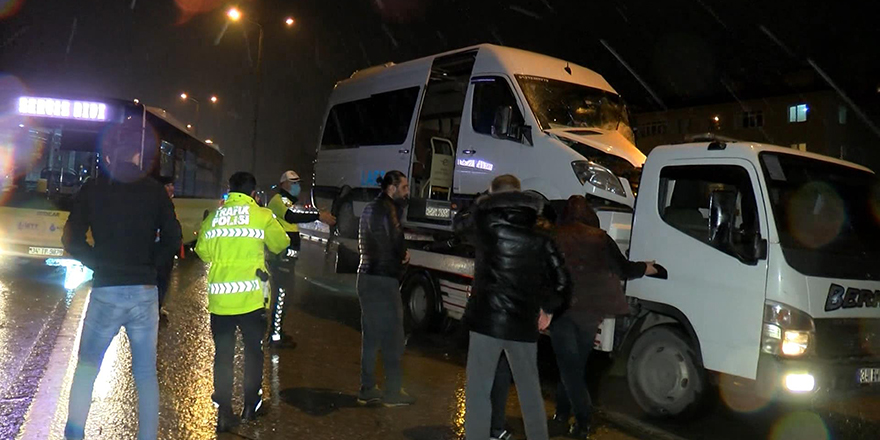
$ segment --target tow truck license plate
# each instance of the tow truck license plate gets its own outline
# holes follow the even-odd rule
[[[36,247],[29,247],[28,252],[30,255],[53,256],[63,256],[63,249],[54,248]]]
[[[880,382],[880,368],[861,368],[859,371],[859,383],[862,384],[876,383]]]

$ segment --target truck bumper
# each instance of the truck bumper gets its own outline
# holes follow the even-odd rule
[[[880,358],[868,359],[804,359],[800,360],[784,359],[770,355],[762,354],[759,360],[757,380],[758,389],[761,394],[767,394],[781,401],[798,402],[821,400],[827,398],[858,394],[880,393],[880,383],[862,383],[859,376],[864,368],[880,368]]]

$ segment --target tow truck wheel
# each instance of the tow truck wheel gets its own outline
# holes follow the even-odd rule
[[[427,275],[421,274],[414,274],[405,279],[401,289],[404,314],[404,323],[407,330],[413,332],[425,332],[432,329],[437,320],[438,314],[436,304],[437,298],[434,285]]]
[[[685,418],[695,415],[703,401],[709,386],[707,376],[688,338],[678,329],[668,326],[658,326],[648,330],[640,336],[633,345],[627,365],[627,375],[630,392],[636,401],[645,412],[652,416],[664,418]]]

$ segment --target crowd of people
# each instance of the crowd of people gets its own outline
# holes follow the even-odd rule
[[[523,191],[517,177],[503,174],[492,181],[489,191],[454,219],[455,233],[473,245],[476,253],[472,291],[465,312],[465,324],[469,332],[466,397],[465,433],[468,440],[507,439],[511,437],[504,425],[504,410],[511,381],[516,384],[527,437],[531,440],[548,439],[548,429],[537,366],[537,341],[541,332],[549,333],[562,377],[557,389],[555,422],[568,424],[573,415],[574,420],[567,432],[573,438],[588,438],[591,426],[591,401],[585,380],[585,369],[601,320],[629,312],[620,281],[658,273],[652,262],[631,262],[625,257],[611,237],[599,227],[599,219],[584,196],[571,196],[557,225],[550,217],[541,196]],[[415,403],[415,399],[401,389],[400,359],[403,353],[403,319],[399,282],[409,260],[400,219],[410,190],[404,173],[392,170],[379,180],[381,195],[366,207],[360,219],[358,289],[362,312],[362,378],[358,401],[363,404],[382,401],[387,407]],[[377,352],[381,348],[386,375],[386,392],[377,389],[374,373]]]
[[[621,280],[657,273],[652,262],[628,262],[612,239],[599,226],[599,219],[583,196],[570,197],[559,222],[549,216],[542,197],[522,191],[517,177],[507,174],[494,179],[488,191],[454,219],[455,232],[475,248],[474,280],[464,319],[469,335],[467,368],[465,432],[468,440],[510,439],[504,425],[504,410],[511,382],[516,384],[528,439],[547,440],[548,429],[537,364],[537,342],[541,332],[550,334],[560,373],[554,420],[563,424],[574,418],[568,435],[586,439],[591,427],[591,401],[585,382],[585,370],[599,324],[605,318],[629,312],[621,287]],[[121,327],[125,327],[131,344],[132,368],[138,393],[138,440],[157,438],[159,393],[156,369],[156,348],[160,314],[174,257],[181,249],[181,229],[173,211],[173,181],[158,181],[140,171],[140,149],[123,145],[106,155],[113,174],[86,183],[78,194],[63,234],[65,250],[95,271],[91,296],[84,322],[70,398],[65,438],[82,440],[94,384],[104,353]],[[229,178],[229,196],[222,205],[205,217],[195,251],[209,265],[207,291],[210,325],[215,346],[213,399],[218,409],[217,432],[227,431],[243,420],[252,420],[262,413],[263,344],[279,348],[292,347],[292,340],[283,333],[282,321],[288,307],[283,296],[292,286],[294,264],[299,250],[298,223],[321,221],[331,225],[337,220],[329,213],[296,208],[300,177],[290,170],[280,178],[278,194],[264,207],[258,202],[256,177],[240,171]],[[379,179],[380,195],[367,205],[360,218],[357,292],[361,307],[361,385],[356,400],[363,405],[406,406],[417,402],[403,387],[401,363],[405,345],[400,283],[409,262],[401,218],[410,192],[406,175],[392,170]],[[232,410],[233,361],[236,329],[241,331],[245,351],[244,406],[239,417]],[[382,389],[377,385],[376,364],[381,351],[385,376]],[[95,244],[90,245],[85,236],[90,229]]]

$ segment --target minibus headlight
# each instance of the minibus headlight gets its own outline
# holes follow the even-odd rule
[[[618,178],[608,169],[591,161],[573,161],[572,166],[573,170],[581,184],[589,183],[597,188],[602,189],[623,197],[627,197],[623,186]]]

